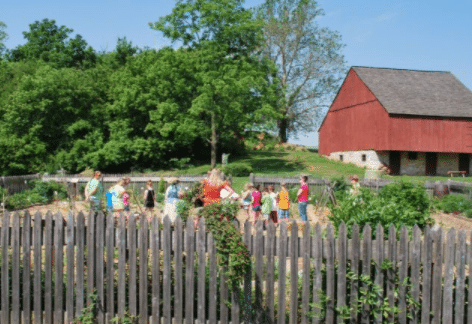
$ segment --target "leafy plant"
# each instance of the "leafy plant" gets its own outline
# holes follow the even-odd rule
[[[97,316],[97,305],[98,295],[96,291],[94,291],[89,295],[91,299],[91,303],[87,307],[83,309],[81,315],[80,315],[73,319],[73,323],[78,324],[93,324],[98,323]]]
[[[164,194],[166,190],[166,186],[165,181],[163,177],[161,177],[158,184],[158,193]]]
[[[225,204],[221,203],[214,203],[203,207],[201,214],[202,217],[205,217],[206,223],[213,235],[215,241],[218,258],[218,265],[228,278],[227,281],[230,286],[237,285],[243,280],[244,275],[251,263],[249,252],[242,239],[241,234],[236,227],[229,222],[220,220],[226,216],[233,217],[235,210],[239,209],[239,203],[233,203]]]
[[[234,177],[242,177],[249,176],[253,171],[253,169],[251,165],[247,163],[241,162],[233,162],[235,163],[230,163],[222,167],[222,171],[227,175],[231,174]]]
[[[348,229],[348,235],[351,236],[352,224],[357,223],[361,229],[369,223],[372,228],[375,237],[375,228],[377,224],[381,224],[385,229],[393,225],[398,229],[404,224],[410,229],[416,224],[421,228],[432,222],[429,212],[429,199],[423,186],[419,185],[415,187],[412,183],[402,182],[388,185],[382,188],[377,195],[376,195],[366,188],[360,188],[358,195],[351,195],[345,191],[336,194],[337,202],[336,206],[330,203],[331,212],[330,219],[338,229],[342,222],[346,223]]]
[[[468,217],[472,217],[472,202],[464,196],[449,194],[451,195],[446,195],[439,199],[438,207],[442,210],[447,213],[466,213]]]

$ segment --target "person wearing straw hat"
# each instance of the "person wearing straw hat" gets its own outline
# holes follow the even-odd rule
[[[180,187],[178,186],[179,180],[179,179],[175,177],[171,177],[167,179],[167,181],[169,185],[166,191],[165,196],[164,216],[168,216],[172,223],[173,222],[174,222],[177,214],[176,211],[176,206],[179,201],[179,195]]]

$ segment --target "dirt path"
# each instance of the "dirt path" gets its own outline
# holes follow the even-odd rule
[[[441,226],[446,230],[454,227],[457,231],[463,229],[467,231],[472,231],[472,220],[461,215],[448,214],[441,212],[436,212],[431,215],[435,222]],[[66,216],[72,206],[77,212],[82,211],[87,212],[88,208],[87,203],[80,201],[71,206],[66,200],[47,205],[35,206],[26,209],[33,215],[39,211],[44,215],[46,212],[50,211],[54,214],[59,212]],[[315,210],[315,206],[309,204],[307,211],[309,222],[313,225],[319,223],[324,230],[329,223],[328,215],[330,210],[326,208]],[[241,209],[237,216],[238,220],[242,223],[247,219],[247,213]],[[292,216],[294,215],[295,219],[299,221],[297,209],[297,205],[292,205],[290,211]],[[161,216],[161,208],[156,208],[156,213]],[[138,208],[136,207],[132,208],[132,212],[139,212]],[[19,211],[20,215],[25,211]],[[248,220],[252,221],[254,219],[251,218]]]

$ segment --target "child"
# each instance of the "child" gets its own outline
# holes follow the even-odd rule
[[[272,220],[274,224],[277,224],[278,223],[277,210],[277,193],[275,193],[275,189],[274,185],[271,185],[268,187],[269,191],[269,195],[270,195],[272,199],[272,203],[270,215],[270,219]]]
[[[270,196],[268,188],[264,188],[264,190],[262,192],[262,197],[261,201],[262,205],[261,212],[263,216],[264,222],[266,224],[268,224],[270,214],[272,205],[272,197]]]
[[[124,210],[126,212],[127,216],[129,216],[130,208],[130,200],[129,202],[130,195],[126,192],[124,192],[122,198],[123,196],[123,200]]]
[[[252,188],[253,184],[251,183],[246,183],[244,186],[242,191],[241,192],[241,204],[244,211],[245,209],[247,217],[246,222],[249,218],[249,208],[251,204],[252,196]]]
[[[261,211],[261,194],[259,191],[259,185],[253,185],[252,188],[252,194],[251,205],[254,215],[254,219],[253,224],[255,224],[258,219],[259,216]]]
[[[281,221],[287,221],[289,218],[289,206],[290,202],[289,193],[287,190],[286,184],[285,182],[281,184],[281,190],[278,195],[279,203],[279,217]]]
[[[148,215],[149,222],[152,218],[152,212],[155,205],[156,197],[155,192],[152,186],[152,182],[153,181],[149,180],[146,183],[146,189],[143,194],[144,198],[144,205],[145,211]]]
[[[359,192],[360,186],[359,181],[359,177],[356,175],[354,175],[350,177],[350,182],[352,186],[350,190],[350,194],[354,196],[358,194]]]

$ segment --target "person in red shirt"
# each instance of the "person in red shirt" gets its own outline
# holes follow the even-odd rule
[[[261,211],[261,194],[259,190],[260,186],[258,185],[253,185],[252,190],[252,196],[251,205],[254,215],[254,220],[253,224],[255,224],[257,221]]]
[[[300,188],[297,193],[298,201],[299,215],[303,222],[307,222],[307,212],[308,196],[309,188],[308,190],[308,185],[306,182],[308,178],[307,176],[301,176],[300,179],[300,184],[301,184]]]
[[[234,190],[229,186],[227,182],[223,181],[221,176],[221,172],[217,169],[213,169],[210,174],[208,178],[202,182],[204,190],[204,196],[203,200],[204,202],[204,206],[212,203],[216,203],[221,201],[220,193],[223,188],[228,191],[230,195],[234,193]]]

